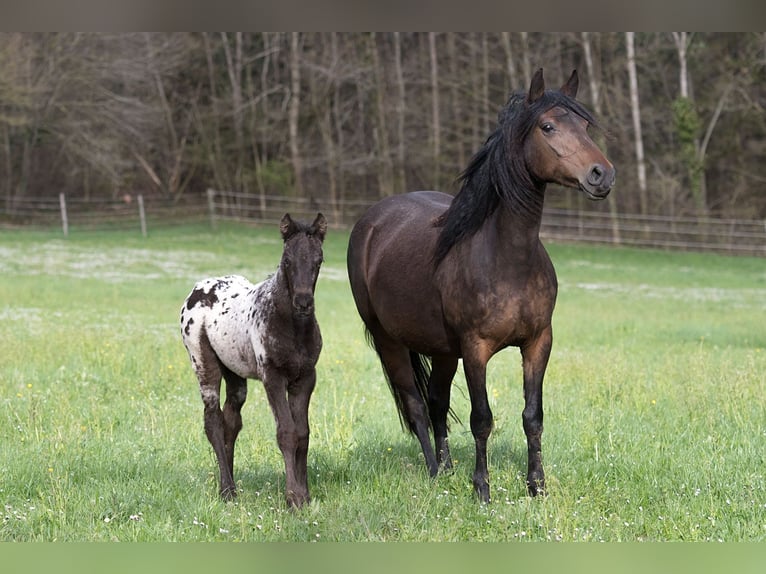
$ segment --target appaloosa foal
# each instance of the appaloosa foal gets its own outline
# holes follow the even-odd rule
[[[204,408],[204,428],[217,457],[220,473],[220,493],[226,500],[236,495],[233,467],[235,441],[242,426],[241,409],[246,399],[248,377],[262,380],[276,423],[277,441],[284,458],[286,473],[286,496],[289,506],[298,507],[309,501],[307,477],[307,454],[309,442],[308,406],[316,380],[315,366],[321,351],[322,341],[314,310],[314,292],[323,255],[322,246],[328,224],[321,212],[310,226],[296,222],[287,213],[280,222],[280,230],[285,245],[277,273],[255,286],[242,276],[233,275],[202,280],[195,285],[181,309],[180,319],[183,341],[198,379]],[[226,398],[222,410],[220,403],[221,378],[226,380]]]

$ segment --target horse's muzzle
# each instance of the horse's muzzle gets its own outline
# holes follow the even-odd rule
[[[581,183],[580,187],[590,199],[599,200],[606,198],[614,184],[616,177],[616,170],[612,165],[606,166],[598,163],[591,166],[586,177],[585,182]]]

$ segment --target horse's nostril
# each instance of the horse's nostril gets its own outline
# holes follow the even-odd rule
[[[606,171],[600,164],[595,164],[591,169],[588,175],[588,182],[592,185],[600,185],[603,181],[605,177]]]

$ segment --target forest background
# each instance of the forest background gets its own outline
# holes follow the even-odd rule
[[[457,176],[496,124],[497,113],[512,91],[526,88],[535,69],[543,66],[548,87],[557,87],[577,68],[581,79],[578,98],[594,111],[603,129],[594,134],[618,169],[618,190],[608,202],[587,205],[588,210],[623,213],[758,219],[766,216],[766,33],[456,33],[372,33],[237,32],[231,33],[1,33],[0,38],[0,196],[6,211],[31,198],[128,198],[139,193],[173,203],[202,194],[209,188],[252,194],[264,202],[271,196],[308,198],[330,207],[328,217],[339,222],[344,201],[373,201],[383,196],[418,189],[438,189],[455,193]],[[549,194],[547,202],[558,207],[583,208],[580,194]]]

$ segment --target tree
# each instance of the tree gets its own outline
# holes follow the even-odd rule
[[[638,184],[640,201],[640,209],[642,214],[648,214],[648,204],[645,161],[644,156],[643,138],[641,128],[641,112],[639,98],[635,57],[635,33],[626,31],[627,67],[629,78],[630,100],[633,123],[636,161],[637,165]]]

